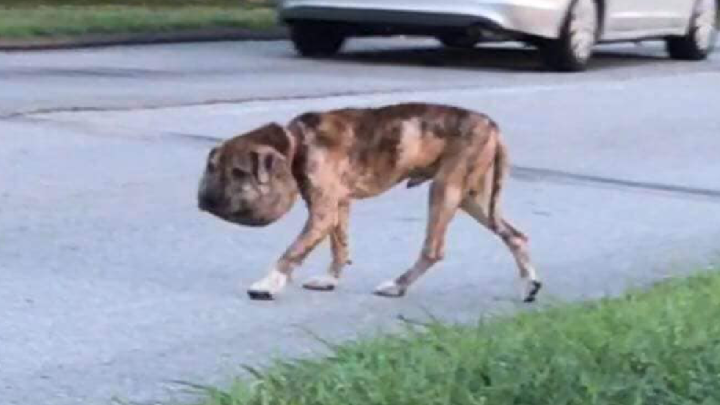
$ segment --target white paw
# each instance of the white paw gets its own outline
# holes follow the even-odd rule
[[[311,278],[303,284],[303,287],[310,290],[319,291],[332,291],[338,286],[339,282],[338,278],[327,275],[324,275]]]
[[[254,300],[273,300],[284,288],[288,281],[288,276],[277,271],[272,271],[270,274],[261,280],[253,284],[248,291],[250,298]]]
[[[388,281],[381,284],[375,289],[374,294],[379,296],[395,298],[404,296],[406,291],[403,287],[399,286],[395,281]]]

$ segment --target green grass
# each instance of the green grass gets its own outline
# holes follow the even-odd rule
[[[87,0],[47,1],[31,0],[27,1],[5,0],[0,4],[0,39],[24,39],[48,37],[69,37],[87,34],[104,34],[162,32],[181,30],[213,28],[240,28],[263,29],[274,27],[276,22],[274,9],[267,6],[241,6],[239,1],[217,0],[153,0],[137,1],[127,0],[91,1]]]
[[[632,293],[622,298],[562,306],[543,311],[527,311],[516,316],[496,319],[474,326],[453,326],[436,323],[418,328],[409,328],[408,333],[359,341],[339,346],[328,358],[279,363],[263,371],[251,370],[255,377],[239,379],[229,390],[203,389],[204,405],[285,405],[441,405],[681,405],[720,404],[720,273],[707,273],[687,279],[664,282],[646,291]]]

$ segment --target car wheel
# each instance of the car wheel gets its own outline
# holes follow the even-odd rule
[[[468,35],[454,34],[445,34],[437,37],[437,40],[444,46],[448,48],[465,49],[471,49],[475,47],[479,41],[475,38]]]
[[[542,53],[545,64],[553,70],[566,71],[581,71],[585,69],[592,55],[597,40],[599,28],[598,7],[595,0],[575,0],[571,6],[562,29],[560,37],[555,40],[546,41],[542,47]]]
[[[295,48],[300,55],[307,57],[316,57],[331,56],[339,52],[346,38],[337,28],[324,24],[297,23],[290,26],[290,38]]]
[[[707,58],[714,48],[717,37],[716,19],[718,10],[716,0],[697,0],[693,12],[689,25],[688,31],[686,35],[679,37],[671,37],[666,40],[666,48],[671,58],[681,60],[702,60]]]

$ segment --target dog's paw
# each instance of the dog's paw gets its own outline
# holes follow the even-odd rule
[[[387,281],[378,286],[374,291],[374,294],[379,296],[393,298],[398,298],[404,296],[406,292],[406,289],[400,286],[394,281]]]
[[[531,303],[535,302],[538,294],[544,285],[540,281],[534,280],[522,280],[522,299],[524,303]]]
[[[272,300],[276,298],[279,293],[283,290],[288,281],[288,276],[277,271],[272,271],[268,276],[257,282],[252,285],[247,292],[249,297],[254,300]]]
[[[316,291],[331,291],[335,290],[339,283],[339,279],[328,275],[314,277],[305,282],[302,286],[306,289]]]
[[[253,290],[251,289],[247,291],[248,295],[251,300],[264,301],[270,301],[274,300],[274,296],[269,292],[267,291]]]

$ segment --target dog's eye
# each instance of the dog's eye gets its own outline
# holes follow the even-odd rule
[[[250,174],[238,168],[233,168],[231,172],[232,176],[236,179],[239,180],[243,180]]]

